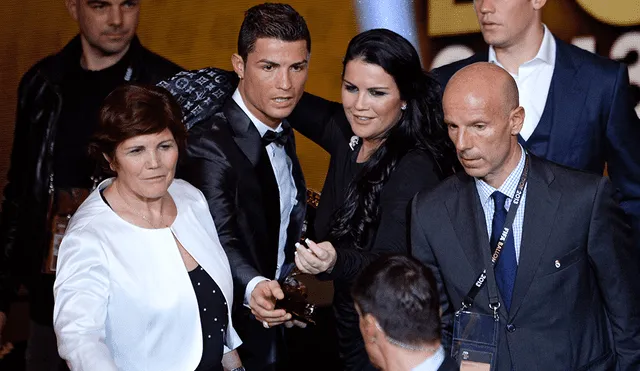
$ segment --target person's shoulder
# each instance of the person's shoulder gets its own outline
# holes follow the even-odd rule
[[[487,60],[486,53],[477,53],[469,57],[461,60],[460,60],[435,68],[430,72],[436,79],[441,85],[443,90],[449,80],[456,72],[465,67],[474,63]]]
[[[440,204],[452,198],[458,197],[460,187],[466,182],[473,181],[468,175],[461,171],[442,180],[434,189],[422,191],[416,195],[416,204],[423,205]]]
[[[29,86],[33,86],[36,80],[46,80],[48,83],[56,73],[55,69],[58,64],[61,57],[59,51],[58,53],[52,54],[43,58],[30,67],[22,76],[20,82],[20,88],[24,89]]]
[[[86,231],[90,231],[94,228],[100,230],[102,225],[106,223],[111,223],[115,213],[111,212],[111,209],[105,204],[99,191],[95,189],[80,206],[74,214],[70,221],[65,234],[80,234]]]
[[[398,174],[406,174],[414,176],[417,174],[425,175],[425,173],[433,173],[437,174],[436,163],[431,153],[422,149],[413,149],[405,154],[399,161],[395,170]]]
[[[185,180],[174,178],[169,188],[170,193],[175,194],[186,199],[191,200],[196,200],[200,198],[202,194],[197,188]]]
[[[208,213],[208,208],[205,196],[200,190],[185,180],[175,178],[169,188],[169,191],[174,200],[177,205],[185,206],[198,209],[203,207],[207,208]]]
[[[170,60],[148,49],[141,44],[140,47],[144,62],[143,68],[153,71],[153,74],[158,76],[161,78],[168,78],[175,75],[180,72],[184,70],[183,68]]]
[[[198,122],[188,129],[188,140],[190,144],[197,140],[208,140],[220,144],[226,143],[230,140],[232,140],[233,134],[229,121],[224,112],[218,112],[204,120]]]
[[[575,65],[583,69],[589,75],[593,76],[593,74],[610,76],[615,77],[623,64],[619,62],[597,54],[588,51],[571,44],[565,42],[555,37],[558,52],[556,58],[568,55],[573,59]]]
[[[219,167],[215,170],[221,171],[220,165],[226,168],[231,166],[233,159],[237,159],[240,149],[237,145],[231,125],[223,112],[219,112],[214,115],[201,122],[198,122],[188,130],[185,161],[186,164],[192,159],[206,159],[213,166]]]
[[[602,175],[595,174],[587,171],[573,168],[552,162],[548,160],[531,155],[532,159],[532,168],[537,169],[537,173],[542,175],[554,187],[564,191],[570,191],[576,194],[580,194],[584,192],[588,193],[592,193],[597,189],[604,178]]]

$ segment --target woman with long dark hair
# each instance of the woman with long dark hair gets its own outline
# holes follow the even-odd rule
[[[350,41],[343,63],[342,88],[342,105],[306,94],[288,119],[293,127],[325,149],[332,156],[314,223],[314,237],[318,243],[307,240],[308,249],[301,245],[297,245],[296,264],[301,271],[334,281],[335,290],[333,304],[336,319],[340,354],[346,370],[374,369],[369,362],[358,326],[358,317],[350,293],[351,284],[359,272],[378,255],[386,253],[408,253],[408,212],[410,201],[418,191],[431,188],[452,172],[455,157],[444,126],[438,83],[422,67],[416,49],[403,37],[387,29],[376,29],[360,33]]]

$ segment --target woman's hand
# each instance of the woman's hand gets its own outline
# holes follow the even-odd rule
[[[330,273],[335,265],[337,257],[336,250],[330,242],[326,241],[317,244],[307,238],[305,241],[309,249],[305,248],[302,244],[296,243],[295,263],[299,270],[304,273],[311,274],[317,274],[325,272]]]

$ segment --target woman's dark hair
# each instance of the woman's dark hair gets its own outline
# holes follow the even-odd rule
[[[438,340],[441,336],[440,305],[435,278],[430,270],[414,258],[401,255],[392,255],[379,258],[366,267],[356,279],[352,288],[352,296],[355,302],[360,309],[361,315],[370,314],[375,317],[382,329],[388,337],[405,344],[417,346]]]
[[[153,85],[131,84],[126,84],[118,87],[110,93],[104,101],[99,111],[98,127],[89,146],[89,154],[108,171],[109,165],[102,155],[106,153],[111,159],[115,159],[115,151],[118,145],[126,140],[136,136],[159,133],[167,129],[172,133],[180,151],[184,149],[187,133],[182,121],[182,112],[181,108],[174,98],[167,90]]]
[[[343,63],[343,75],[347,64],[354,59],[379,66],[394,79],[400,93],[400,98],[408,104],[399,121],[382,135],[383,142],[370,157],[348,187],[344,204],[335,212],[330,233],[330,240],[347,242],[350,247],[366,248],[371,229],[378,223],[380,193],[400,159],[410,151],[418,149],[430,154],[438,168],[441,178],[452,173],[454,153],[444,125],[439,83],[422,69],[419,56],[415,48],[406,39],[394,32],[386,29],[374,29],[359,34],[350,41]]]

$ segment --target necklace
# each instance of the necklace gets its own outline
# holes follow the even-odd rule
[[[160,216],[161,218],[161,225],[159,226],[155,225],[148,217],[130,205],[120,192],[116,182],[113,183],[116,190],[116,191],[120,197],[124,202],[126,205],[132,212],[140,217],[148,223],[151,227],[155,229],[162,228],[166,227],[166,224],[164,222],[164,216],[161,208]]]

